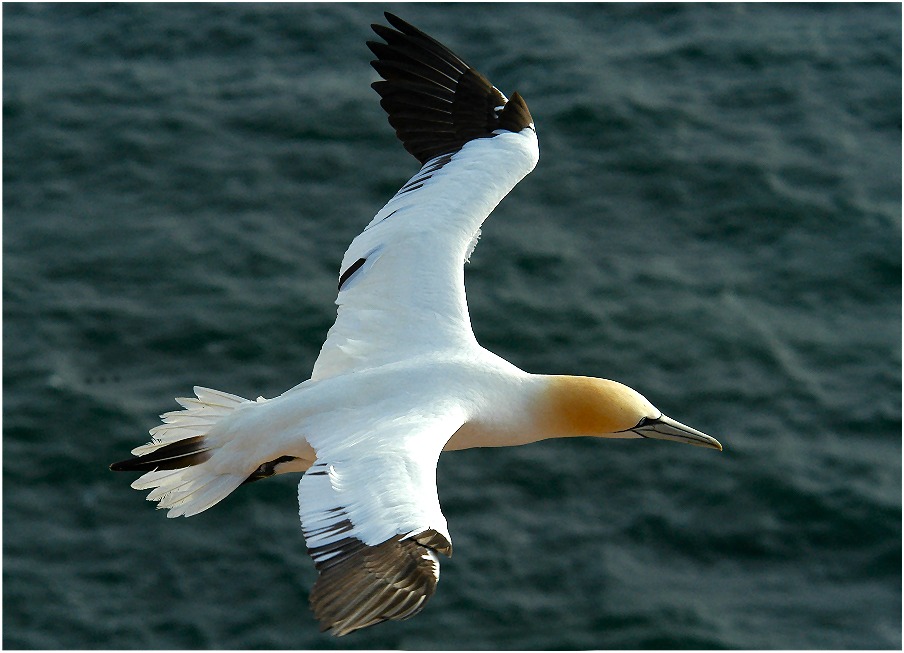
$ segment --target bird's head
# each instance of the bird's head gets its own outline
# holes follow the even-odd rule
[[[722,446],[716,439],[668,417],[652,405],[644,396],[627,386],[611,380],[577,376],[551,376],[547,387],[537,407],[543,428],[553,437],[590,436],[613,438],[649,438],[675,441],[722,450]]]

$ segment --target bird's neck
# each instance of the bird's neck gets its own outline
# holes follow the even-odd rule
[[[604,436],[620,430],[631,421],[618,407],[617,395],[619,383],[589,377],[567,376],[528,375],[529,379],[523,380],[493,401],[481,414],[461,427],[447,444],[444,450],[456,450],[480,447],[516,446],[553,438],[589,436]]]

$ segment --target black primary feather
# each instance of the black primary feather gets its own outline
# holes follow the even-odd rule
[[[384,16],[394,29],[374,23],[371,29],[387,43],[369,41],[367,45],[378,58],[370,63],[383,79],[371,85],[381,95],[381,105],[388,114],[389,121],[407,150],[423,164],[440,155],[456,152],[469,140],[492,137],[495,130],[520,131],[533,122],[524,100],[515,92],[509,101],[482,75],[445,46],[395,15],[387,12]]]

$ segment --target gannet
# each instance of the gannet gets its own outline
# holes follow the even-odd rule
[[[722,450],[718,440],[664,415],[638,392],[616,381],[590,377],[530,374],[480,346],[472,332],[465,295],[464,270],[485,219],[508,192],[535,167],[539,157],[536,127],[524,99],[516,92],[508,99],[480,73],[443,45],[395,15],[384,14],[391,27],[371,25],[383,42],[366,43],[377,59],[371,63],[382,79],[372,84],[400,141],[423,166],[389,201],[352,242],[341,261],[336,316],[309,379],[274,398],[253,400],[197,386],[193,397],[176,399],[183,409],[162,414],[162,423],[150,430],[152,441],[131,451],[134,457],[110,466],[115,471],[144,471],[133,484],[170,517],[195,515],[215,505],[241,485],[282,473],[303,472],[298,488],[301,524],[308,550],[319,573],[309,600],[322,629],[338,636],[388,620],[404,620],[420,612],[435,591],[439,577],[439,554],[452,555],[451,537],[437,497],[436,468],[440,453],[477,447],[519,446],[546,439],[580,436],[669,440]]]

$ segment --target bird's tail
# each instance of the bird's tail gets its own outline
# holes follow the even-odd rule
[[[255,402],[228,393],[195,386],[196,397],[175,399],[185,409],[166,413],[161,416],[164,423],[150,430],[152,441],[132,450],[133,458],[115,463],[109,467],[114,471],[141,471],[145,473],[130,486],[138,490],[152,490],[146,499],[158,502],[158,509],[168,509],[167,517],[190,516],[201,512],[216,504],[247,480],[251,480],[247,472],[208,463],[225,442],[210,433],[214,426],[241,406]]]

